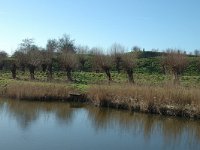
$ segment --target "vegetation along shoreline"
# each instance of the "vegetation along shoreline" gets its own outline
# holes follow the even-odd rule
[[[85,102],[94,105],[98,107],[104,107],[129,110],[130,111],[134,111],[146,113],[155,114],[184,117],[187,118],[200,119],[200,109],[199,100],[200,94],[198,89],[192,88],[187,88],[179,86],[172,86],[168,85],[162,87],[160,86],[131,85],[129,84],[121,85],[117,84],[103,85],[90,85],[81,89],[72,85],[66,85],[62,83],[58,84],[54,83],[23,81],[12,81],[12,80],[1,86],[1,97],[8,98],[24,100],[52,101],[66,101]]]
[[[42,48],[36,45],[32,39],[24,39],[19,45],[18,49],[10,56],[4,51],[0,51],[0,96],[8,98],[30,100],[48,100],[79,101],[89,103],[99,107],[109,107],[154,114],[177,116],[189,118],[200,119],[200,50],[195,50],[194,54],[189,54],[178,49],[167,49],[162,52],[157,50],[147,51],[139,47],[135,46],[130,50],[119,44],[115,43],[110,47],[107,53],[102,48],[96,47],[90,48],[86,46],[78,46],[74,44],[74,40],[71,40],[69,36],[63,34],[63,37],[56,39],[48,39],[46,48]]]

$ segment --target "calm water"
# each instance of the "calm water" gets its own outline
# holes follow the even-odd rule
[[[178,119],[171,117],[165,117],[135,113],[131,113],[126,111],[120,111],[109,109],[101,109],[76,103],[37,102],[9,100],[0,100],[0,150],[78,150],[102,150],[143,149],[153,150],[158,149],[174,149],[178,150],[191,149],[200,149],[200,121],[194,121],[182,119]]]

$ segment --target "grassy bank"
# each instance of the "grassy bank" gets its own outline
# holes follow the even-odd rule
[[[107,84],[108,82],[107,78],[105,74],[105,73],[85,72],[73,72],[72,75],[73,79],[74,79],[76,84],[88,85],[93,84]],[[172,76],[168,75],[160,74],[138,73],[134,73],[134,77],[136,84],[143,85],[163,85],[171,82]],[[181,76],[180,81],[181,86],[190,87],[199,87],[200,89],[200,76],[198,75],[183,75],[185,76]],[[122,84],[127,83],[127,74],[124,72],[119,73],[115,72],[111,72],[112,80],[113,83],[117,83]],[[66,83],[67,81],[66,72],[54,72],[53,75],[53,80],[50,82],[58,83]],[[47,79],[47,75],[46,72],[38,71],[36,71],[35,74],[36,81],[43,82],[49,82]],[[17,80],[20,81],[30,81],[30,76],[28,71],[24,73],[20,72],[17,72]],[[0,81],[3,80],[10,80],[12,79],[12,75],[10,72],[0,71]]]
[[[69,84],[59,83],[37,82],[25,81],[5,80],[1,80],[0,85],[1,97],[7,97],[16,99],[39,100],[75,100],[86,101],[96,106],[103,107],[111,107],[119,109],[124,109],[132,111],[136,111],[140,112],[157,114],[177,116],[193,118],[200,118],[200,97],[199,88],[186,87],[182,86],[160,85],[133,85],[125,84],[111,83],[110,85],[106,84],[102,85],[92,84],[87,85],[83,84]]]

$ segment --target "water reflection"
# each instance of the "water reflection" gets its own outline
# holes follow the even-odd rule
[[[154,138],[153,136],[160,134],[163,139],[163,140],[168,147],[169,148],[170,144],[173,148],[173,146],[181,143],[182,142],[189,143],[190,148],[198,146],[199,148],[200,140],[200,121],[189,120],[185,119],[170,117],[166,117],[155,115],[150,115],[130,112],[129,114],[127,111],[119,111],[111,109],[93,108],[91,108],[87,110],[90,112],[88,114],[96,130],[109,130],[111,126],[112,127],[120,129],[120,131],[131,133],[134,135],[139,134],[143,134],[144,139],[146,140],[150,140],[150,138]]]
[[[42,116],[48,120],[48,118],[55,117],[59,125],[67,125],[72,124],[77,116],[84,111],[87,117],[86,118],[85,123],[88,122],[91,126],[91,131],[100,132],[114,130],[120,134],[126,135],[130,135],[133,137],[139,135],[143,135],[144,141],[161,140],[164,144],[164,145],[175,149],[176,145],[180,145],[184,148],[185,144],[191,148],[199,148],[200,134],[200,121],[195,121],[177,118],[142,114],[138,113],[133,113],[125,111],[119,111],[111,109],[98,108],[90,106],[77,103],[38,102],[28,101],[6,100],[0,100],[0,109],[4,111],[8,116],[15,119],[17,123],[23,130],[27,130]]]
[[[65,123],[66,124],[72,122],[73,116],[73,109],[71,109],[70,105],[61,103],[49,102],[38,102],[28,101],[10,100],[1,100],[0,106],[4,105],[5,109],[6,112],[10,114],[8,115],[13,118],[17,121],[21,128],[25,129],[29,127],[32,124],[39,118],[41,114],[45,116],[45,118],[49,118],[53,113],[55,115],[57,120],[61,123]]]
[[[135,113],[130,113],[122,111],[118,111],[110,109],[105,109],[92,108],[88,109],[89,113],[88,113],[90,120],[91,120],[93,125],[96,130],[108,130],[112,128],[120,129],[120,133],[121,132],[131,133],[133,136],[139,134],[143,134],[144,139],[146,140],[150,140],[153,138],[157,139],[156,138],[156,134],[157,135],[161,134],[162,141],[164,141],[164,147],[168,146],[168,149],[170,145],[172,149],[175,145],[184,144],[188,144],[189,148],[193,149],[198,146],[199,148],[200,136],[200,123],[199,121],[195,121],[177,118],[171,117],[166,117],[160,116],[150,115]]]

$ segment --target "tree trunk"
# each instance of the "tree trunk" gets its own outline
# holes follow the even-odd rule
[[[23,64],[21,64],[21,70],[24,74],[25,72],[25,65]]]
[[[120,62],[118,61],[117,60],[116,65],[117,73],[120,73]]]
[[[30,76],[31,80],[34,80],[36,78],[34,76],[35,66],[31,65],[29,66]]]
[[[113,80],[112,79],[111,76],[110,69],[105,69],[105,72],[107,76],[109,81]]]
[[[42,65],[42,71],[45,72],[46,72],[47,66],[46,64],[42,64],[41,67]]]
[[[129,83],[134,83],[133,72],[133,70],[131,69],[127,69],[127,72]]]
[[[48,79],[51,80],[52,78],[52,71],[53,73],[52,68],[52,64],[49,64],[47,68],[47,72],[48,70],[47,75]]]
[[[13,64],[11,68],[12,76],[13,79],[16,79],[16,67],[17,69],[16,64]]]
[[[180,83],[180,75],[178,73],[174,72],[173,84],[175,85],[179,85]]]
[[[81,65],[81,69],[80,67],[81,71],[85,71],[85,61],[81,61],[80,63]]]
[[[72,68],[68,67],[66,68],[67,76],[68,81],[73,81],[71,74]]]

